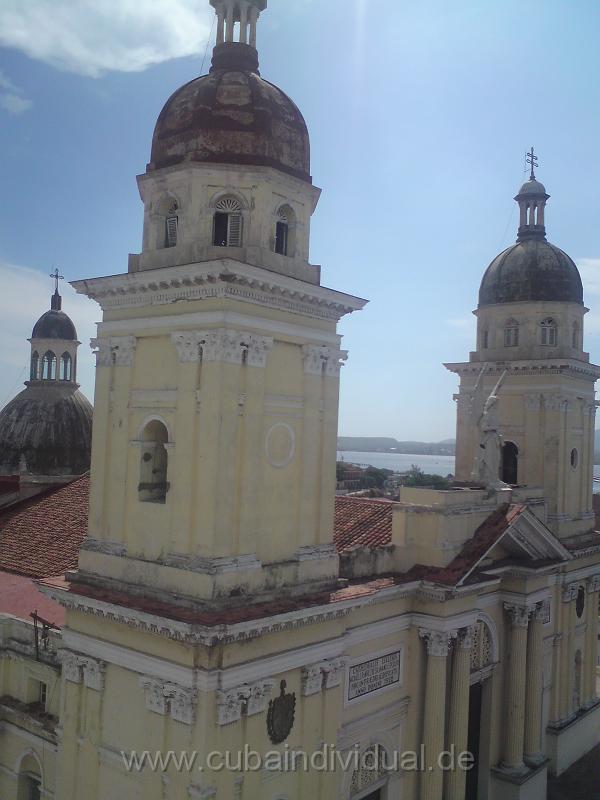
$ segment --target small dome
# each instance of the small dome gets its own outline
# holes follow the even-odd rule
[[[547,193],[544,185],[540,182],[535,179],[531,179],[522,185],[517,196],[527,195],[528,194],[543,195],[547,195]]]
[[[31,338],[68,340],[77,341],[77,335],[75,327],[69,316],[60,310],[49,310],[42,315],[35,325],[33,329]]]
[[[174,93],[163,108],[155,127],[149,171],[189,162],[271,166],[310,183],[310,145],[307,127],[301,112],[286,94],[258,75],[258,58],[255,48],[239,43],[226,43],[216,47],[211,72],[188,83]]]
[[[88,471],[90,467],[91,439],[93,409],[90,403],[74,384],[57,385],[48,383],[43,385],[37,383],[29,386],[0,411],[0,474],[15,474],[24,471],[32,475],[56,476],[79,475]]]
[[[583,304],[583,289],[580,274],[573,260],[559,248],[549,243],[543,238],[528,238],[508,248],[494,259],[484,274],[479,293],[479,306],[513,302],[556,301]]]

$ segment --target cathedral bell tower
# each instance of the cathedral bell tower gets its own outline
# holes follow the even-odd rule
[[[467,363],[445,365],[459,376],[456,473],[459,480],[470,481],[476,472],[481,443],[478,427],[481,399],[490,395],[503,375],[497,395],[498,429],[502,442],[498,480],[510,485],[544,488],[549,527],[562,538],[593,528],[592,487],[596,401],[594,388],[600,368],[591,364],[583,347],[584,317],[583,290],[578,268],[569,256],[546,240],[545,209],[549,197],[543,184],[536,179],[534,169],[538,160],[532,149],[529,158],[532,173],[515,198],[521,211],[517,242],[493,259],[482,280],[477,311],[477,348]]]
[[[211,71],[176,90],[160,113],[154,133],[150,163],[137,181],[144,206],[143,252],[129,257],[129,273],[75,282],[75,289],[100,303],[104,316],[94,343],[97,354],[96,407],[93,445],[89,534],[82,548],[76,582],[183,603],[246,603],[282,592],[290,595],[336,586],[339,560],[332,541],[339,375],[345,356],[335,325],[342,316],[363,307],[365,301],[321,286],[320,268],[309,263],[310,220],[321,194],[311,180],[309,136],[301,112],[280,89],[260,77],[255,26],[267,0],[211,1],[219,18]]]

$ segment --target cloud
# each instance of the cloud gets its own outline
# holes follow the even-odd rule
[[[109,71],[137,72],[167,60],[183,56],[202,55],[210,32],[215,13],[208,3],[195,0],[79,0],[75,3],[71,0],[3,0],[0,4],[0,45],[17,49],[30,57],[66,71],[93,77],[97,77]]]
[[[32,101],[25,97],[22,90],[11,81],[5,74],[0,71],[0,107],[14,115],[18,115],[28,110],[33,105]]]
[[[22,384],[28,377],[30,354],[29,338],[35,322],[50,306],[50,297],[53,291],[50,278],[44,273],[28,267],[19,266],[0,261],[0,284],[2,288],[2,314],[0,318],[0,340],[2,344],[0,351],[0,409],[23,388]],[[91,399],[93,395],[94,367],[93,358],[88,342],[96,333],[95,323],[100,319],[101,313],[97,305],[83,296],[77,295],[65,280],[60,288],[63,299],[63,308],[73,321],[82,344],[79,350],[78,369],[78,380],[84,393]]]
[[[600,258],[584,258],[578,260],[577,263],[582,279],[584,290],[586,295],[600,295]]]

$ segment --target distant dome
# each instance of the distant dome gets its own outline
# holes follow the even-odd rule
[[[495,304],[528,301],[557,301],[583,304],[583,289],[580,274],[573,260],[559,248],[549,243],[543,238],[527,238],[508,248],[494,259],[485,273],[480,287],[479,306]]]
[[[59,310],[49,310],[42,315],[35,325],[33,329],[31,338],[52,339],[69,340],[73,341],[77,340],[77,335],[75,327],[69,316],[65,313]]]
[[[528,194],[545,195],[547,194],[545,186],[540,182],[535,179],[531,179],[523,184],[519,191],[519,196]]]
[[[16,474],[23,471],[33,475],[58,476],[83,474],[90,469],[91,438],[93,409],[86,397],[78,390],[76,384],[57,385],[53,383],[38,383],[28,386],[0,412],[0,474]]]
[[[196,79],[177,90],[166,103],[158,119],[154,133],[149,171],[188,162],[214,163],[273,167],[310,183],[310,146],[308,130],[301,112],[288,96],[276,86],[261,78],[258,72],[258,57],[255,49],[246,44],[230,42],[216,46],[210,74]]]

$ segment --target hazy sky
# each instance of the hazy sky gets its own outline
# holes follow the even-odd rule
[[[271,0],[258,28],[262,75],[287,91],[306,116],[312,140],[312,174],[324,193],[313,220],[311,260],[323,266],[323,284],[371,299],[366,309],[341,322],[350,358],[342,377],[340,435],[381,435],[432,440],[453,436],[455,378],[441,363],[466,359],[474,343],[476,295],[481,277],[491,259],[515,239],[517,219],[514,197],[523,178],[524,152],[534,143],[541,159],[539,174],[552,197],[547,214],[548,235],[581,265],[588,307],[586,346],[595,362],[600,360],[600,161],[596,153],[600,136],[600,4],[594,0],[477,0]],[[48,305],[52,285],[47,275],[56,264],[68,280],[127,271],[127,253],[140,250],[142,210],[134,177],[145,170],[155,120],[170,92],[200,73],[213,17],[207,0],[2,0],[0,7],[0,161],[3,195],[0,219],[0,407],[26,377],[31,326]],[[77,297],[64,285],[64,308],[74,317],[82,343],[79,372],[83,390],[93,396],[93,366],[88,344],[100,311],[93,302]]]

